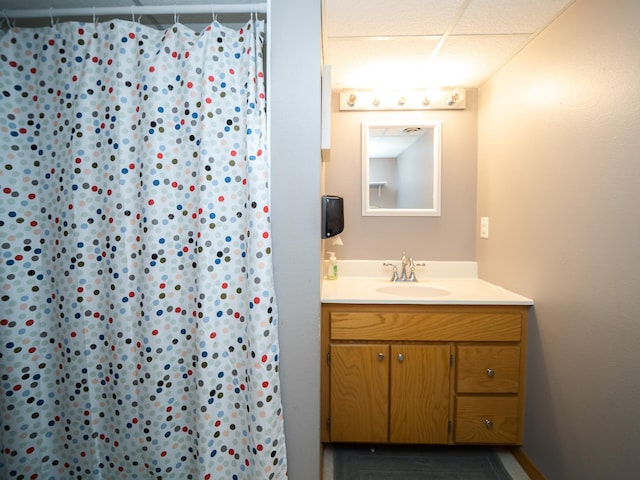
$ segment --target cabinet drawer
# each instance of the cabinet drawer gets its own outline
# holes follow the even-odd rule
[[[473,397],[456,397],[455,428],[454,437],[455,443],[513,444],[517,442],[518,415],[518,397]]]
[[[522,317],[520,313],[495,311],[479,312],[455,311],[412,312],[392,311],[375,311],[334,311],[330,313],[330,338],[334,340],[435,341],[520,341],[521,335]]]
[[[473,345],[459,345],[456,350],[456,388],[458,393],[517,393],[519,389],[520,357],[520,347],[516,345],[495,346]]]

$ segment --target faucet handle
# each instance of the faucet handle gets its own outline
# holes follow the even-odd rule
[[[393,282],[399,281],[398,280],[398,275],[397,266],[391,263],[389,263],[385,262],[384,264],[383,262],[383,266],[388,266],[393,267],[393,269],[392,276],[390,280]]]
[[[415,275],[415,270],[417,266],[425,267],[427,263],[414,263],[412,258],[409,259],[410,267],[410,276],[408,280],[409,281],[413,282],[417,282],[418,281]]]

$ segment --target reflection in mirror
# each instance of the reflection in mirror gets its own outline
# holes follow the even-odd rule
[[[426,122],[397,124],[364,122],[362,126],[362,191],[363,195],[362,216],[440,216],[441,123],[437,121]]]

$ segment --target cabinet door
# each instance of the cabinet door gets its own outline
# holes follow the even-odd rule
[[[450,347],[446,345],[392,345],[390,358],[391,372],[390,401],[391,405],[390,422],[390,441],[400,443],[420,443],[443,444],[448,442],[450,379]]]
[[[390,346],[383,344],[357,344],[341,345],[331,344],[330,412],[330,432],[331,442],[386,442],[388,438],[388,403],[389,391],[388,387],[389,369],[388,355]]]

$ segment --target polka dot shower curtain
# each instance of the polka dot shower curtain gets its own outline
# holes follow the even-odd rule
[[[164,32],[132,22],[118,20],[104,23],[69,22],[38,29],[12,29],[3,36],[0,53],[0,400],[1,430],[0,479],[285,479],[286,460],[278,372],[277,314],[271,264],[269,165],[267,150],[262,48],[264,21],[251,20],[238,30],[214,22],[199,34],[178,23]]]

